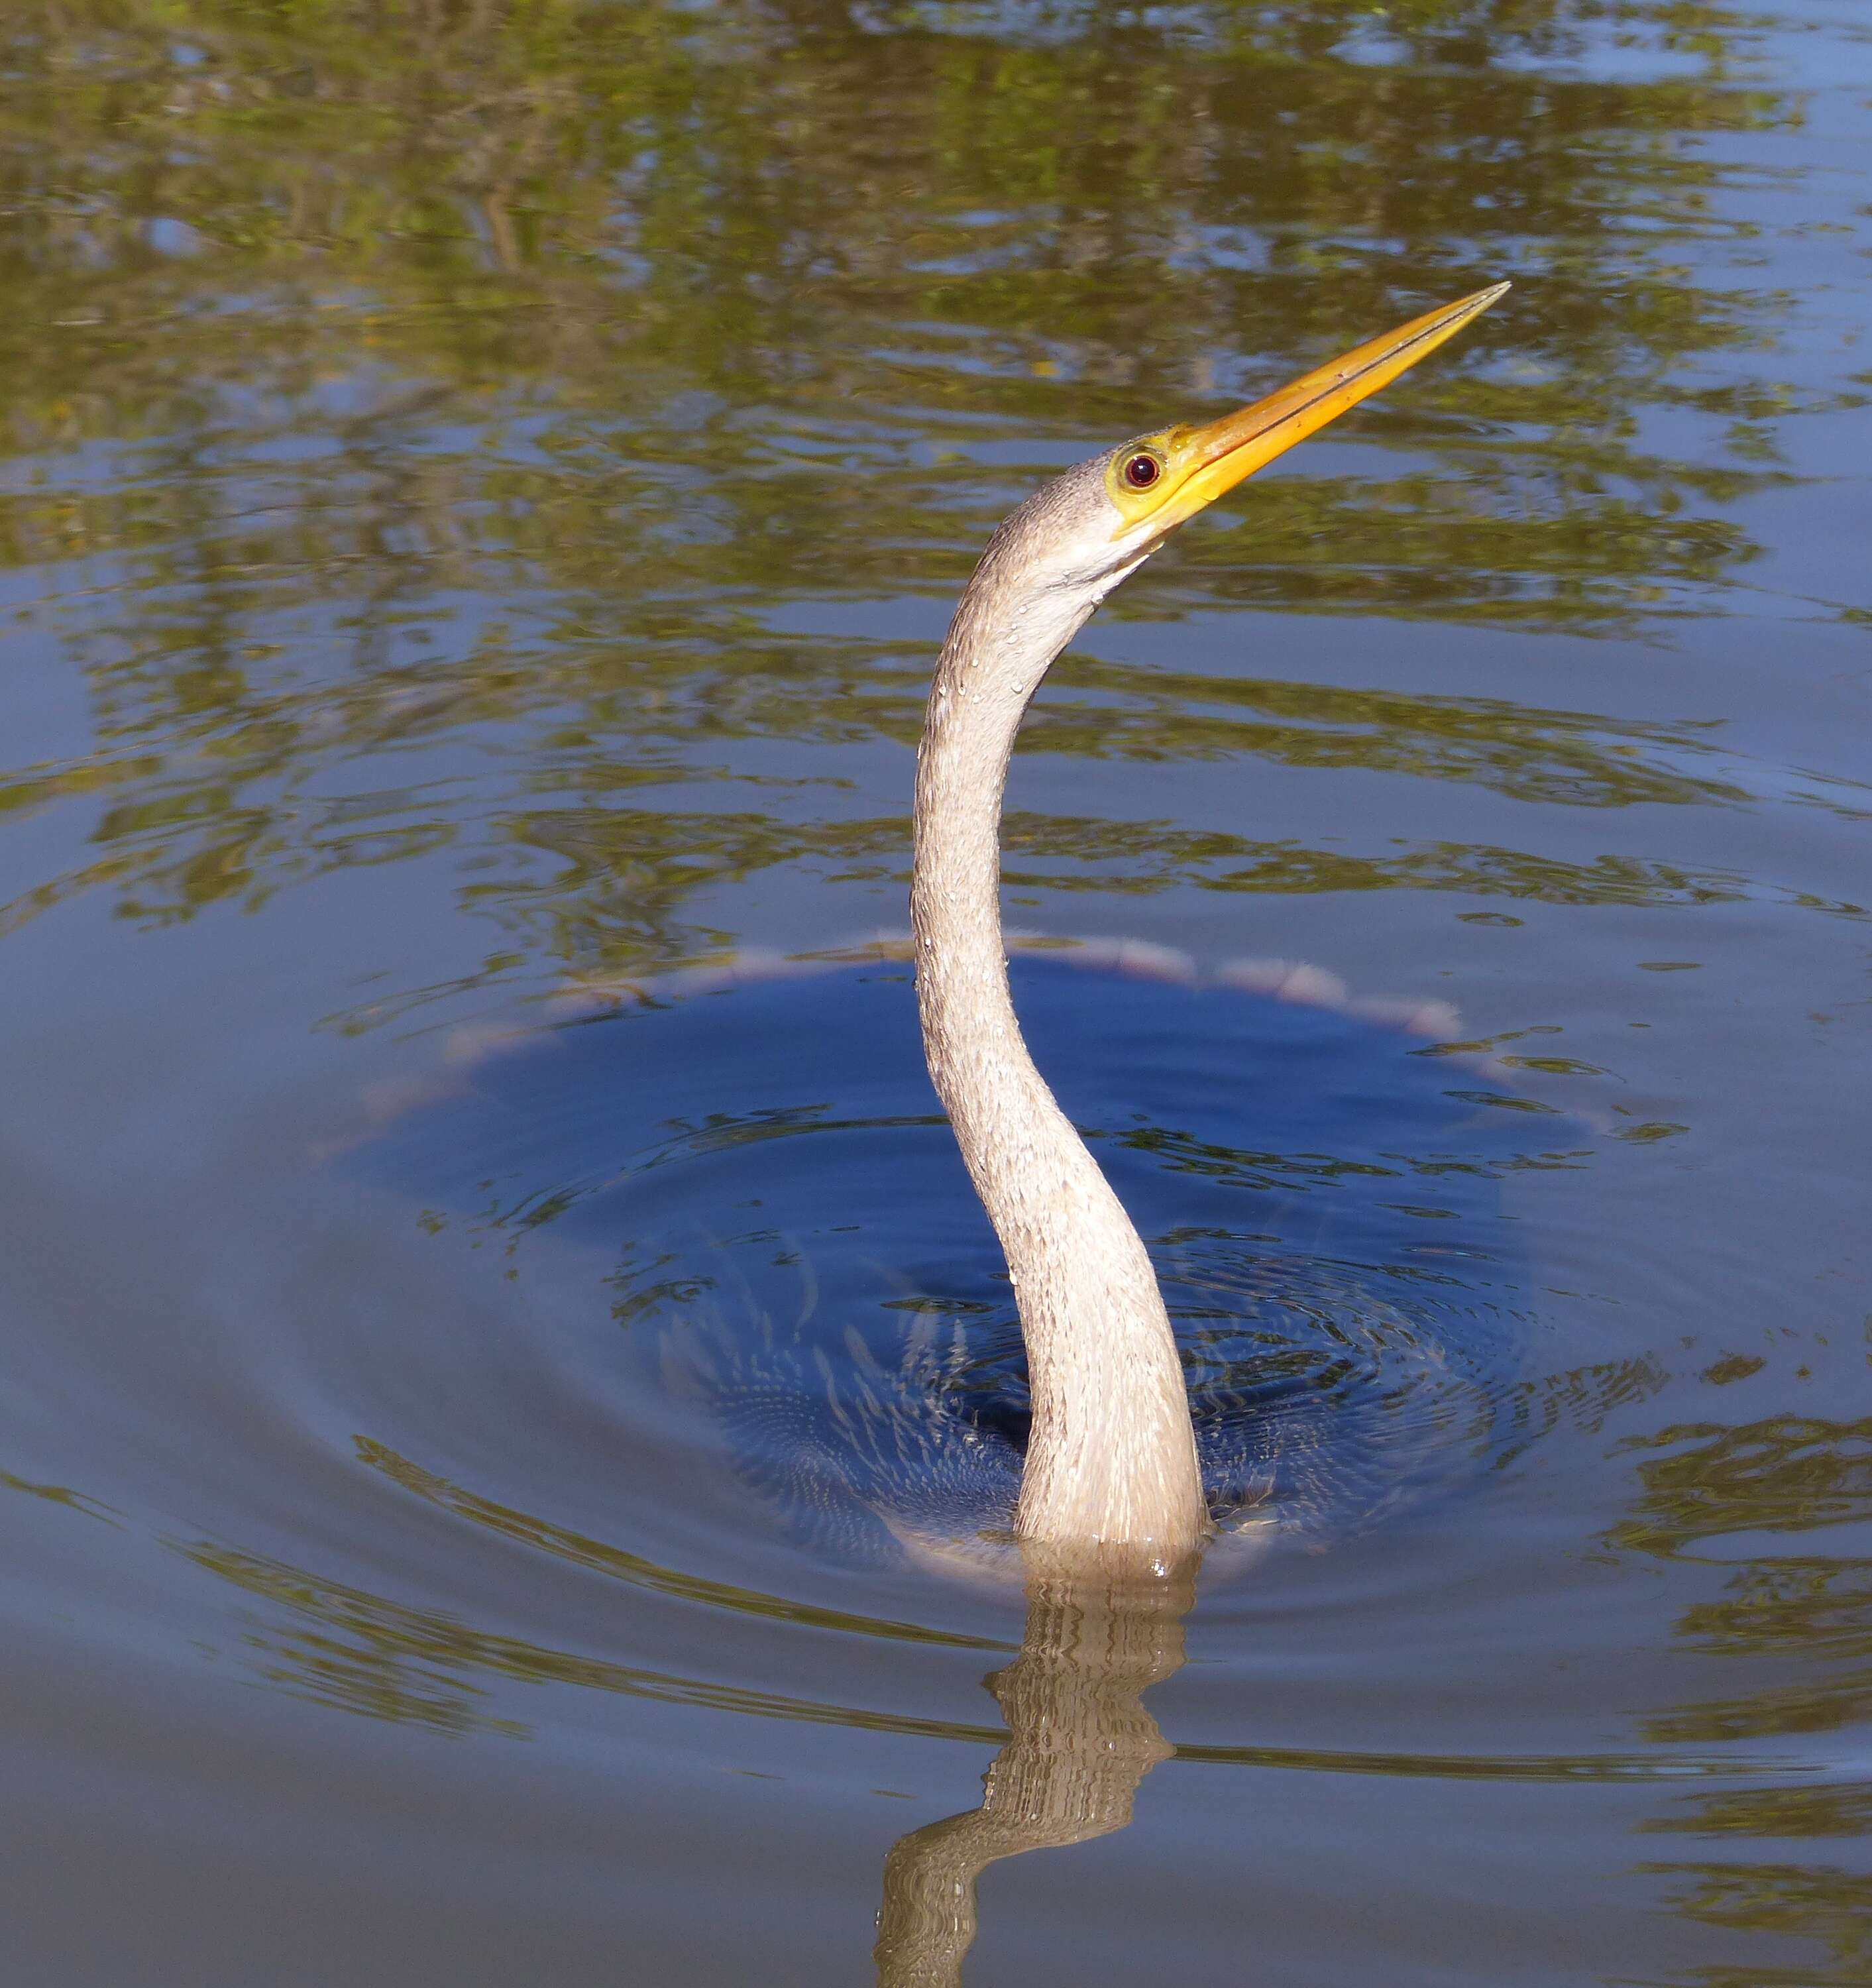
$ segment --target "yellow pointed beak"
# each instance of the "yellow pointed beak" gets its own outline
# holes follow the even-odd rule
[[[1168,529],[1182,522],[1259,469],[1397,378],[1499,300],[1511,286],[1505,281],[1424,315],[1343,355],[1245,408],[1202,426],[1180,428],[1147,441],[1115,460],[1110,477],[1113,495],[1127,515],[1120,536],[1148,516]],[[1161,466],[1154,486],[1137,487],[1129,468],[1137,453],[1154,454]]]

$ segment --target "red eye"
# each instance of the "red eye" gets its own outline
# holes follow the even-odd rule
[[[1154,455],[1140,452],[1128,458],[1124,466],[1123,474],[1127,484],[1136,489],[1147,489],[1157,481],[1161,473],[1161,465]]]

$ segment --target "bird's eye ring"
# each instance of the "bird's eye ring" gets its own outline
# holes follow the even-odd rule
[[[1126,482],[1130,488],[1140,490],[1150,488],[1157,481],[1162,472],[1162,465],[1156,457],[1148,453],[1140,452],[1129,458],[1124,465],[1123,474]]]

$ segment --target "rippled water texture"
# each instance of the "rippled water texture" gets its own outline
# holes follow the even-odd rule
[[[363,1984],[1268,1983],[1846,1988],[1872,1981],[1872,1263],[1865,1237],[1872,1038],[1872,22],[1850,0],[1245,0],[1164,8],[25,0],[0,22],[0,1658],[7,1988]],[[992,522],[1044,475],[1129,433],[1222,410],[1409,315],[1505,276],[1514,292],[1460,340],[1201,519],[1107,604],[1042,691],[1010,786],[1005,893],[1036,1053],[1140,1221],[1163,1275],[1220,1482],[1253,1523],[1188,1593],[958,1581],[918,1545],[950,1481],[869,1440],[877,1403],[920,1402],[992,1535],[1018,1467],[1026,1397],[1009,1286],[923,1074],[900,946],[914,739],[947,612]]]

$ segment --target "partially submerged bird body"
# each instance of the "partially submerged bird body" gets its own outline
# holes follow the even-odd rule
[[[1451,336],[1500,294],[1498,288],[1428,315],[1222,421],[1147,436],[1070,468],[1019,505],[995,532],[960,601],[936,666],[917,764],[912,910],[916,1017],[897,955],[592,993],[616,1017],[511,1038],[504,1052],[455,1063],[452,1097],[400,1126],[391,1148],[495,1226],[625,1244],[612,1284],[644,1368],[646,1422],[688,1401],[718,1448],[713,1477],[771,1506],[819,1554],[862,1562],[886,1550],[1022,1574],[1036,1554],[1174,1570],[1222,1531],[1355,1524],[1494,1447],[1518,1383],[1502,1328],[1512,1284],[1481,1225],[1497,1219],[1496,1171],[1528,1121],[1468,1103],[1447,1064],[1414,1057],[1393,1004],[1343,1000],[1326,976],[1240,963],[1214,977],[1085,976],[1037,958],[1019,969],[1019,992],[1071,1110],[1036,1067],[1016,1014],[999,905],[1002,795],[1021,717],[1051,664],[1104,597],[1203,505]],[[954,1175],[957,1146],[999,1242],[999,1260]],[[914,1062],[917,1023],[947,1123],[933,1116]],[[1154,1263],[1113,1178],[1157,1238]],[[1181,1343],[1157,1280],[1170,1280]]]
[[[1032,1422],[1015,1530],[1023,1542],[1148,1551],[1171,1565],[1199,1549],[1208,1520],[1184,1377],[1168,1317],[1143,1240],[1028,1054],[1009,996],[999,907],[999,817],[1009,762],[1022,715],[1049,666],[1102,600],[1184,522],[1261,465],[1397,376],[1497,300],[1505,284],[1424,316],[1223,421],[1142,437],[1073,468],[1026,500],[997,530],[960,603],[937,664],[918,761],[912,910],[925,1056],[975,1186],[1001,1239],[1019,1308],[1032,1381]]]

